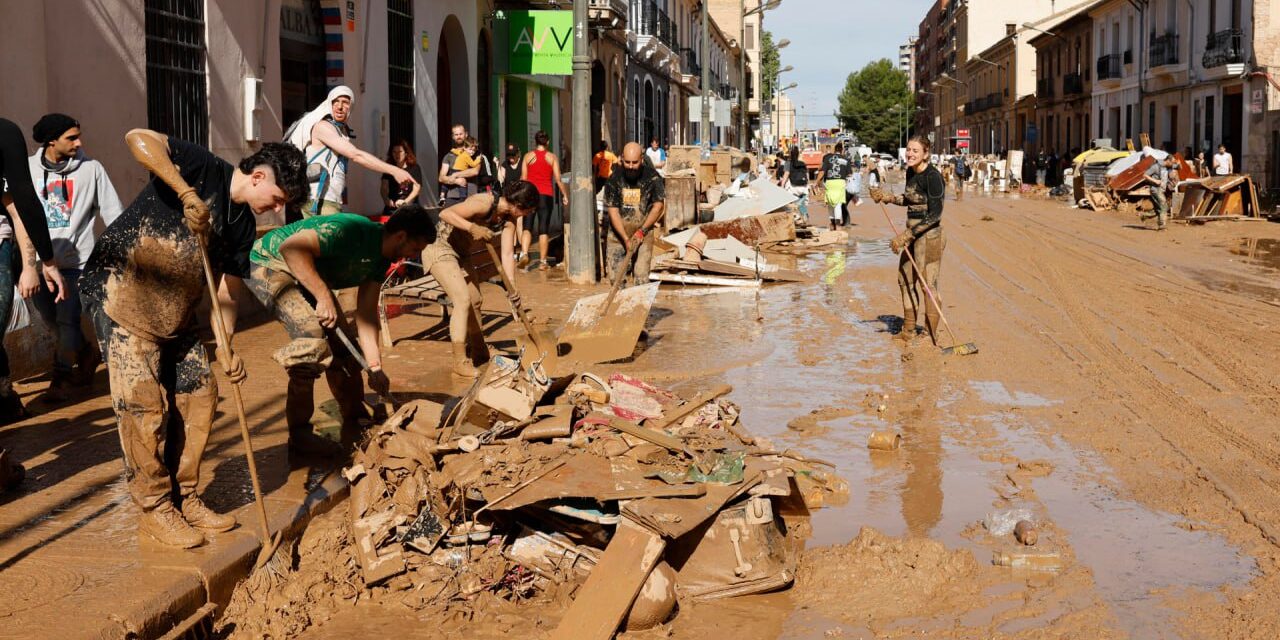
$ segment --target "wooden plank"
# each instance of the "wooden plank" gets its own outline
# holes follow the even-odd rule
[[[661,430],[682,419],[689,414],[721,396],[732,392],[733,386],[726,384],[722,384],[709,391],[699,394],[685,403],[666,414],[660,419],[647,421],[646,426],[652,429]]]
[[[1235,216],[1244,214],[1242,191],[1238,189],[1228,193],[1225,198],[1220,212],[1224,215],[1231,215]]]
[[[735,287],[756,288],[761,287],[761,281],[753,278],[739,278],[724,276],[705,276],[689,274],[682,274],[655,272],[650,272],[650,279],[654,281],[699,285],[731,286]]]
[[[607,418],[607,422],[610,427],[617,430],[644,440],[651,443],[668,449],[674,452],[682,452],[686,449],[684,442],[678,438],[656,430],[643,427],[635,423],[615,417],[607,416],[603,414],[594,414],[598,418]]]
[[[572,604],[551,636],[551,640],[607,640],[612,638],[652,570],[661,557],[666,545],[663,538],[624,517],[597,564],[582,587],[578,591],[579,596]]]

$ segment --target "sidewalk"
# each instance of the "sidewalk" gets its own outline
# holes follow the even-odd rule
[[[243,448],[227,381],[221,379],[219,412],[202,466],[202,497],[217,512],[234,512],[240,525],[192,551],[173,550],[136,533],[137,509],[128,497],[105,369],[100,367],[92,391],[55,407],[39,399],[48,383],[42,379],[17,385],[25,403],[40,416],[0,429],[0,441],[27,467],[27,478],[18,491],[0,496],[0,638],[54,638],[157,637],[210,602],[224,603],[237,581],[246,576],[260,548],[259,529]],[[326,476],[335,464],[290,468],[286,448],[286,430],[283,418],[285,377],[269,354],[286,340],[278,324],[258,322],[235,339],[250,374],[243,390],[272,531],[300,525],[345,497],[346,485],[337,474]],[[330,398],[324,384],[318,384],[318,401]],[[317,424],[333,420],[317,411]]]

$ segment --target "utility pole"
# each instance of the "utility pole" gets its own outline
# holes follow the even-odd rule
[[[701,56],[702,60],[701,75],[701,88],[702,104],[699,133],[702,159],[708,159],[710,155],[711,117],[710,90],[709,13],[708,0],[702,0],[701,9]]]
[[[748,146],[747,131],[746,68],[747,64],[745,35],[746,9],[746,0],[740,0],[739,22],[740,26],[739,49],[740,70],[739,103],[739,116],[738,120],[739,142],[740,149],[746,151]]]
[[[572,90],[573,94],[571,140],[572,166],[572,180],[570,206],[570,236],[567,248],[567,274],[570,281],[576,283],[596,283],[596,223],[594,207],[595,199],[592,192],[589,101],[591,61],[588,46],[588,0],[573,0],[574,37]]]

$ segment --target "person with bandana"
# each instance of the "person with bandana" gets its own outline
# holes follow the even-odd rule
[[[348,86],[338,86],[331,90],[325,101],[294,124],[286,134],[286,141],[303,151],[307,162],[307,176],[310,183],[309,199],[301,211],[302,216],[327,215],[342,212],[348,165],[353,162],[379,174],[389,174],[395,182],[403,186],[411,186],[416,193],[418,183],[406,169],[392,165],[355,146],[352,142],[356,135],[348,123],[354,94]]]
[[[631,142],[624,147],[619,170],[614,171],[604,187],[604,204],[610,224],[606,231],[606,264],[608,278],[613,279],[618,270],[632,268],[631,281],[635,283],[648,282],[652,257],[653,237],[650,233],[663,217],[665,210],[665,180],[651,163],[645,161],[644,151],[638,143]],[[627,252],[637,243],[641,243],[635,252],[632,265],[623,265]]]
[[[54,352],[52,381],[43,399],[50,402],[65,402],[73,388],[90,385],[101,355],[87,341],[81,327],[82,306],[76,283],[95,245],[95,222],[100,218],[105,229],[123,212],[123,206],[103,166],[83,153],[80,124],[72,117],[58,113],[50,113],[41,118],[33,128],[33,139],[42,147],[28,159],[36,195],[42,203],[57,265],[68,285],[66,298],[60,303],[46,288],[38,288],[32,299],[41,317],[55,333],[57,344]]]

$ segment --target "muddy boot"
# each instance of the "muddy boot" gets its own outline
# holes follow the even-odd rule
[[[171,503],[165,502],[153,510],[145,512],[140,516],[138,527],[140,532],[146,534],[157,541],[165,545],[188,549],[204,544],[205,539],[203,534],[189,524]]]
[[[69,398],[74,386],[71,381],[69,374],[59,372],[54,374],[53,378],[50,385],[43,396],[43,401],[51,403],[61,403],[66,402]]]
[[[7,450],[0,450],[0,492],[6,492],[15,489],[25,479],[25,467],[21,464],[14,460],[12,454]]]
[[[286,421],[289,433],[288,448],[291,454],[305,456],[328,457],[338,457],[343,452],[338,444],[314,433],[311,418],[314,412],[314,386],[316,377],[305,373],[290,372],[286,401]]]
[[[192,495],[183,499],[181,511],[183,518],[192,526],[205,531],[220,532],[228,531],[235,527],[237,523],[236,519],[228,514],[219,514],[213,511],[196,496]]]
[[[0,378],[0,426],[7,425],[27,418],[31,416],[30,412],[24,407],[19,396],[13,389],[10,379],[6,376]]]
[[[466,343],[460,342],[453,342],[452,348],[454,363],[451,371],[455,375],[463,378],[474,379],[479,375],[478,369],[473,365],[472,360],[467,353],[467,347]]]
[[[895,339],[902,342],[909,342],[913,340],[916,334],[916,317],[914,313],[904,314],[903,323]]]
[[[88,387],[92,386],[97,367],[102,361],[101,351],[87,344],[81,351],[77,359],[76,370],[72,380],[73,384],[80,387]]]

